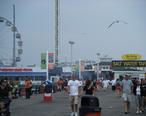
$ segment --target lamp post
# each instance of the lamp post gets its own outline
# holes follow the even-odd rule
[[[70,51],[71,55],[70,53],[71,57],[71,72],[72,70],[71,74],[72,76],[73,68],[73,59],[72,46],[76,43],[73,41],[69,41],[70,47]]]
[[[97,55],[97,81],[99,78],[99,59],[100,53],[95,54]]]
[[[58,66],[58,62],[60,61],[58,61],[59,47],[59,0],[55,0],[55,62],[56,66]]]
[[[15,68],[16,64],[16,58],[15,60],[16,56],[16,51],[15,53],[16,47],[16,41],[15,43],[16,39],[16,32],[15,19],[15,5],[13,5],[13,28],[12,26],[13,30],[13,62],[12,66],[14,66]]]

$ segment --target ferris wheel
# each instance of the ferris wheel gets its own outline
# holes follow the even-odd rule
[[[18,31],[18,30],[14,24],[10,21],[5,18],[0,16],[0,67],[5,66],[13,66],[14,62],[17,63],[21,61],[21,56],[23,52],[23,51],[22,47],[23,43],[21,39],[21,35]]]

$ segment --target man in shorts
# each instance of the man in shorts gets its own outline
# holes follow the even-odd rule
[[[70,79],[68,82],[68,90],[70,102],[71,108],[71,116],[78,116],[77,109],[78,111],[78,97],[80,94],[80,82],[77,80],[75,75],[72,75],[71,81]]]
[[[122,81],[122,85],[123,97],[122,95],[124,102],[124,108],[125,114],[128,114],[130,107],[131,97],[133,84],[131,80],[130,81],[130,76],[129,75],[125,75],[125,77]]]

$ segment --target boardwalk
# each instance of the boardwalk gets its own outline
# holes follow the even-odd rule
[[[53,95],[53,102],[51,103],[44,103],[41,95],[35,95],[29,100],[22,98],[17,99],[12,101],[11,108],[12,116],[70,116],[70,110],[69,106],[68,97],[67,93],[63,92],[59,92],[54,94]],[[115,96],[114,91],[113,93],[110,89],[105,92],[101,90],[102,91],[97,92],[96,96],[98,96],[102,110],[102,116],[126,116],[124,115],[133,116],[137,116],[135,108],[134,100],[133,103],[131,105],[131,110],[129,114],[124,114],[122,102],[122,98]],[[138,114],[141,116],[145,116],[146,114],[146,109],[144,114]]]

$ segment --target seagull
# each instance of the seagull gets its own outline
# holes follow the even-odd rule
[[[107,29],[111,27],[111,26],[116,23],[120,23],[129,24],[126,22],[121,20],[117,20],[115,21],[114,21],[109,25]]]

